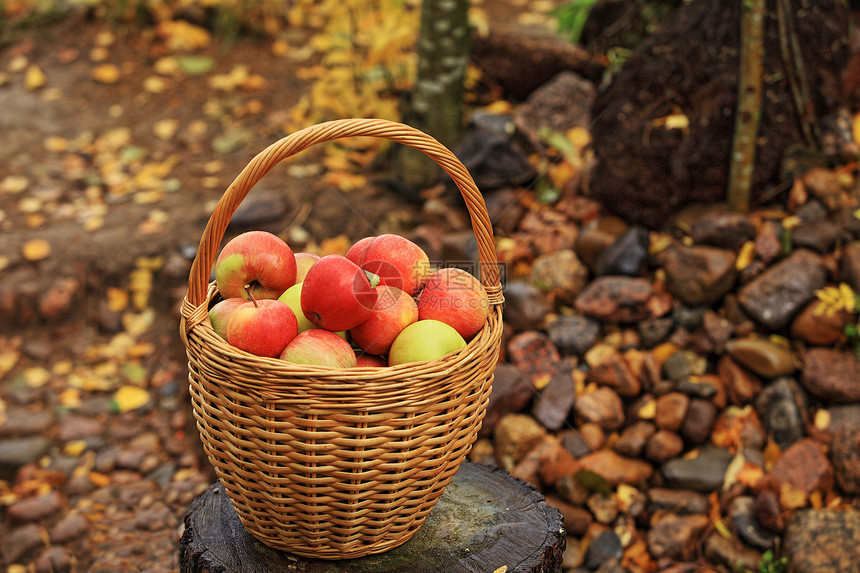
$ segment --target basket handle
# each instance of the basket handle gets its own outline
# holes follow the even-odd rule
[[[383,119],[340,119],[314,125],[295,132],[270,145],[255,156],[233,181],[217,204],[204,230],[189,276],[187,302],[198,308],[206,299],[211,270],[229,221],[254,184],[281,161],[315,144],[342,138],[364,136],[385,138],[414,148],[426,154],[448,173],[460,190],[470,215],[479,253],[481,282],[487,291],[491,304],[500,305],[503,300],[492,226],[484,200],[469,172],[453,153],[431,136],[413,127]]]

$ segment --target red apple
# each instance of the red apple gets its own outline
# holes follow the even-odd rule
[[[293,252],[286,242],[274,234],[263,231],[250,231],[236,236],[225,245],[215,262],[215,277],[218,290],[223,298],[239,297],[249,299],[244,289],[245,285],[250,285],[253,297],[257,299],[275,299],[296,282],[296,261]]]
[[[385,360],[383,357],[369,354],[362,352],[358,352],[356,355],[356,367],[384,367],[387,365]]]
[[[356,366],[356,356],[352,346],[336,333],[321,329],[311,329],[297,335],[284,349],[280,355],[281,359],[292,363],[325,366],[336,368],[350,368]]]
[[[300,252],[295,254],[296,264],[297,269],[295,282],[299,283],[303,281],[308,269],[317,261],[319,260],[320,256],[312,253]]]
[[[279,356],[286,346],[297,334],[297,323],[295,315],[288,305],[278,300],[268,299],[256,300],[252,299],[237,307],[231,315],[227,323],[227,341],[235,347],[256,355],[275,358]]]
[[[481,330],[487,319],[489,312],[489,302],[487,294],[480,282],[472,275],[464,270],[456,268],[442,268],[430,275],[423,290],[418,298],[419,320],[434,319],[450,325],[467,341]]]
[[[370,316],[378,298],[377,291],[368,274],[354,263],[340,255],[333,254],[324,256],[309,269],[302,286],[300,300],[302,311],[309,320],[320,328],[333,331],[349,330],[363,322]]]
[[[388,363],[392,366],[404,363],[433,360],[466,346],[466,342],[453,327],[436,320],[429,319],[427,320],[420,320],[404,328],[391,345],[388,356]]]
[[[405,238],[395,234],[383,234],[374,238],[355,255],[361,260],[358,264],[364,269],[379,276],[380,284],[394,286],[414,297],[419,292],[431,271],[429,259],[427,255],[421,247]],[[368,238],[360,240],[354,247],[359,246],[357,245]]]
[[[376,239],[376,236],[370,236],[361,239],[356,242],[350,247],[345,255],[346,258],[360,266],[363,259],[364,252],[371,242]]]
[[[226,328],[227,322],[235,309],[248,301],[244,298],[234,297],[235,298],[223,299],[213,305],[208,314],[213,330],[222,338],[226,339]]]
[[[369,318],[349,331],[350,336],[354,344],[366,352],[371,354],[382,355],[387,353],[390,345],[402,329],[418,320],[418,308],[413,298],[400,289],[392,286],[384,285],[379,285],[376,289],[378,293],[376,304]]]

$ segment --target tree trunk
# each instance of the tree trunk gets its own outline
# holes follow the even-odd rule
[[[459,140],[463,127],[464,78],[470,50],[470,36],[468,22],[469,0],[423,0],[417,47],[418,61],[416,78],[412,95],[404,114],[404,122],[434,137],[450,149]],[[439,174],[439,167],[423,155],[408,148],[398,148],[396,171],[400,182],[413,189],[420,190],[434,182]]]

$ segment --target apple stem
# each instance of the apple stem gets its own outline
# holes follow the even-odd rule
[[[255,307],[259,307],[258,306],[257,302],[251,290],[251,286],[247,284],[244,287],[249,299],[253,304]]]
[[[364,271],[370,283],[371,288],[375,288],[380,282],[380,277],[376,274],[366,270]]]

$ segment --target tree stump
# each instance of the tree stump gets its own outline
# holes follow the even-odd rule
[[[309,573],[421,573],[492,573],[499,570],[508,573],[557,573],[561,568],[566,539],[560,511],[547,505],[542,494],[532,486],[512,477],[501,469],[465,461],[422,526],[409,541],[384,553],[348,560],[316,560],[296,556],[270,548],[255,539],[242,525],[219,481],[195,499],[185,519],[185,530],[179,543],[180,573],[271,573],[289,571]]]

